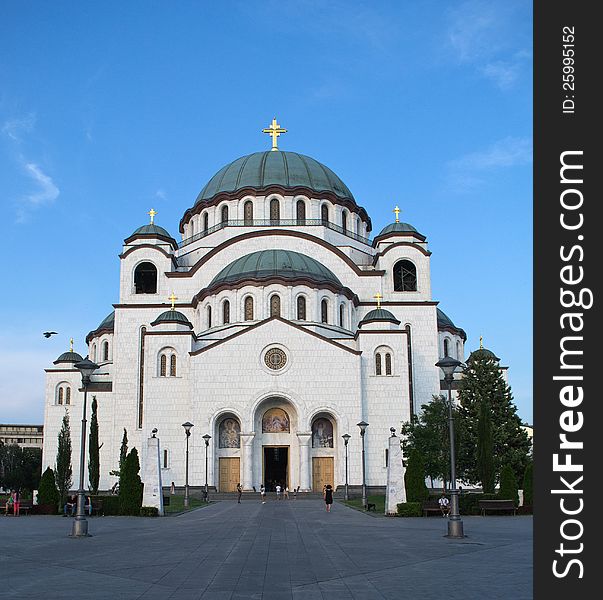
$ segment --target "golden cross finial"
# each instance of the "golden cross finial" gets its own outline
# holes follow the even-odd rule
[[[378,293],[373,296],[377,301],[377,308],[381,308],[381,300],[383,297],[381,293]]]
[[[170,300],[172,305],[171,308],[173,311],[175,308],[175,302],[178,298],[175,295],[173,291],[170,297],[167,298]]]
[[[154,217],[157,213],[158,215],[157,211],[154,210],[154,208],[150,208],[152,209],[147,213],[150,215],[151,220],[151,224],[155,223],[154,222]]]
[[[401,211],[397,205],[396,206],[393,211],[395,214],[395,222],[397,223],[401,222],[399,220],[399,214]]]
[[[74,342],[73,338],[70,338],[70,352],[73,352],[73,346]]]
[[[288,129],[281,128],[277,122],[276,117],[274,117],[270,126],[270,127],[263,129],[262,132],[269,134],[272,138],[272,146],[271,151],[278,151],[277,142],[277,138],[282,133],[286,133]]]
[[[483,336],[480,336],[480,349],[483,349]]]

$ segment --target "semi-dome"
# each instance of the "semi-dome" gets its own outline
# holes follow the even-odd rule
[[[164,312],[158,316],[156,320],[151,323],[152,326],[162,323],[176,323],[185,325],[192,328],[192,325],[186,316],[182,313],[174,309],[171,309]]]
[[[195,203],[209,200],[218,194],[225,192],[233,192],[240,189],[247,188],[263,189],[272,186],[280,186],[286,188],[304,187],[317,192],[331,192],[340,198],[354,201],[354,197],[349,189],[333,171],[313,158],[293,152],[283,151],[266,151],[253,153],[239,158],[219,170],[209,181],[198,196]]]
[[[401,322],[391,312],[385,309],[381,308],[377,308],[370,311],[364,316],[360,323],[360,324],[365,323],[376,321],[386,321],[398,324]]]
[[[55,360],[53,364],[66,363],[76,363],[82,361],[83,357],[77,353],[72,351],[67,351],[62,354]]]
[[[250,279],[259,280],[266,280],[274,278],[279,278],[287,280],[306,279],[318,284],[328,284],[342,287],[341,282],[333,272],[313,258],[297,252],[286,250],[263,250],[246,255],[235,260],[217,274],[211,282],[209,287],[220,284],[233,284]]]
[[[453,334],[458,335],[466,342],[467,337],[465,331],[461,328],[457,327],[449,317],[440,309],[436,307],[437,319],[437,327],[439,331],[447,331]]]

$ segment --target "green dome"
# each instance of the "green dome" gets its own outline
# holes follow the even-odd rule
[[[192,324],[190,322],[184,314],[174,309],[171,309],[164,312],[158,316],[156,320],[151,323],[152,326],[162,323],[176,323],[183,324],[192,328]]]
[[[465,342],[467,338],[465,331],[461,328],[457,327],[447,315],[440,309],[436,307],[437,319],[437,327],[439,331],[447,331],[456,335],[459,335]]]
[[[341,282],[329,269],[311,257],[293,251],[283,250],[263,250],[246,255],[235,260],[217,274],[209,286],[224,283],[234,284],[247,279],[268,279],[276,277],[292,280],[299,278],[309,279],[316,283],[322,284],[327,283],[342,287]]]
[[[360,323],[361,324],[366,322],[379,321],[387,321],[399,324],[400,322],[391,312],[382,308],[378,308],[368,312],[363,318]]]
[[[293,152],[281,151],[267,151],[250,154],[239,158],[219,170],[209,181],[198,196],[195,203],[209,200],[221,192],[231,192],[248,187],[260,189],[275,185],[287,188],[304,187],[317,192],[329,191],[341,198],[355,199],[350,190],[334,172],[321,163],[310,157]]]
[[[86,337],[86,342],[89,343],[91,339],[101,334],[101,333],[112,332],[114,329],[115,311],[113,311],[107,316],[103,320],[95,330],[90,331]]]
[[[71,351],[67,351],[62,354],[55,360],[53,364],[63,363],[67,362],[68,363],[76,363],[82,361],[83,357],[77,353]]]
[[[153,223],[137,228],[130,237],[138,235],[151,235],[162,236],[172,238],[172,237],[167,230]]]
[[[476,360],[493,360],[499,362],[500,360],[493,352],[485,348],[480,348],[480,349],[473,351],[470,355],[467,361],[468,365]]]
[[[376,237],[381,237],[393,233],[419,233],[416,228],[407,223],[399,222],[387,225]]]

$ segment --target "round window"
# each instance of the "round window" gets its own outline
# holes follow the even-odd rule
[[[266,353],[264,357],[264,361],[267,366],[271,369],[276,370],[280,370],[285,366],[287,361],[287,357],[284,351],[279,348],[270,348]]]

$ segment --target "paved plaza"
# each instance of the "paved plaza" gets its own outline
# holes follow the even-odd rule
[[[532,517],[465,517],[466,540],[445,539],[446,520],[438,517],[406,519],[372,516],[336,503],[328,515],[321,500],[292,500],[266,503],[223,501],[182,515],[163,518],[97,517],[90,519],[91,539],[69,539],[71,519],[50,516],[0,517],[0,598],[89,599],[225,600],[244,599],[281,600],[358,599],[492,599],[526,600],[532,598]]]

